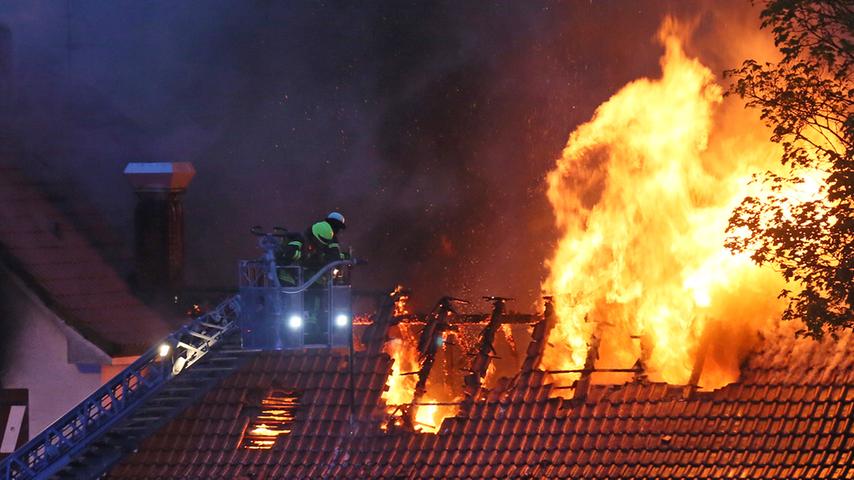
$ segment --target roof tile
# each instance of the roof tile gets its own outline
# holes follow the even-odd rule
[[[400,428],[386,433],[379,428],[383,406],[380,397],[391,362],[387,355],[359,356],[356,382],[360,416],[358,437],[349,437],[348,375],[345,353],[327,350],[308,351],[263,353],[202,400],[202,408],[190,409],[114,469],[110,478],[141,479],[161,471],[146,463],[156,459],[194,477],[201,473],[222,474],[223,470],[192,469],[191,462],[225,463],[214,448],[207,457],[189,454],[151,457],[148,451],[193,451],[206,436],[230,439],[216,447],[243,458],[227,473],[235,478],[248,474],[248,465],[259,465],[254,474],[282,478],[296,476],[363,477],[372,476],[426,478],[439,475],[448,478],[526,477],[641,478],[706,478],[729,477],[758,478],[811,478],[823,475],[844,478],[848,471],[834,468],[850,459],[851,371],[820,368],[829,383],[808,385],[797,378],[812,378],[809,369],[784,370],[773,365],[788,358],[782,353],[759,353],[750,359],[742,382],[683,400],[680,389],[661,384],[636,382],[618,386],[594,386],[584,402],[547,399],[549,390],[534,382],[517,382],[509,401],[475,400],[467,416],[445,420],[440,434],[416,434]],[[274,450],[246,456],[237,445],[247,418],[237,416],[239,408],[250,401],[249,388],[258,383],[269,385],[278,382],[300,389],[307,406],[299,415],[292,433],[283,437]],[[182,431],[199,432],[185,442],[165,441]],[[811,361],[818,362],[837,357],[814,354]],[[535,370],[529,377],[543,379],[543,373]],[[808,344],[813,353],[821,350]]]
[[[60,210],[50,203],[47,196],[34,185],[26,181],[20,171],[15,167],[5,166],[2,170],[0,186],[0,229],[0,252],[4,252],[13,268],[60,317],[110,354],[125,355],[140,353],[168,333],[171,328],[161,317],[142,305],[130,292],[128,286],[86,238],[75,227]]]

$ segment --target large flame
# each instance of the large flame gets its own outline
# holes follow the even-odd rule
[[[387,378],[386,389],[382,396],[387,405],[387,412],[394,423],[399,426],[408,423],[404,416],[408,415],[414,429],[427,433],[437,433],[443,420],[456,414],[461,397],[457,395],[446,377],[450,376],[453,382],[458,369],[450,365],[446,356],[448,342],[444,341],[436,355],[436,359],[427,382],[425,395],[416,402],[414,398],[418,376],[418,372],[421,368],[421,356],[417,346],[420,330],[424,328],[423,323],[401,323],[390,330],[390,340],[384,344],[384,350],[393,360],[391,375]]]
[[[393,361],[391,375],[387,378],[386,389],[382,396],[388,406],[389,414],[400,415],[400,407],[410,404],[413,400],[414,392],[418,377],[414,373],[420,368],[416,340],[412,338],[405,339],[393,338],[385,344],[384,351],[390,355]]]
[[[428,395],[422,400],[415,413],[415,428],[420,431],[427,433],[437,433],[444,419],[456,415],[458,408],[457,404],[459,400],[448,402],[443,402]]]
[[[677,23],[667,19],[659,35],[666,51],[661,60],[662,76],[658,79],[639,79],[627,85],[597,109],[593,118],[573,131],[555,169],[548,174],[548,194],[562,238],[548,264],[550,272],[543,289],[554,296],[558,320],[540,365],[547,370],[582,370],[594,335],[599,341],[597,368],[631,368],[640,358],[650,379],[681,385],[697,379],[703,388],[715,388],[737,380],[740,362],[755,342],[756,332],[780,316],[781,304],[775,297],[783,282],[777,273],[756,267],[747,256],[735,256],[723,247],[727,222],[733,208],[747,193],[751,173],[772,166],[779,153],[772,144],[763,141],[734,152],[739,133],[731,128],[712,129],[722,101],[722,90],[709,69],[684,53]],[[578,374],[555,374],[555,382],[569,385]]]

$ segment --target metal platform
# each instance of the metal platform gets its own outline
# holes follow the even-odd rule
[[[265,260],[240,261],[239,270],[239,288],[243,307],[239,320],[243,348],[249,350],[272,350],[295,349],[306,347],[345,347],[349,345],[352,322],[351,301],[351,287],[349,281],[349,268],[357,263],[353,260],[342,260],[329,263],[305,280],[306,270],[298,266],[278,267]],[[292,285],[283,285],[279,280],[283,277],[292,281]]]

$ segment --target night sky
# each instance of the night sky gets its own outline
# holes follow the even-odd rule
[[[633,78],[657,75],[661,49],[653,40],[665,13],[697,24],[689,50],[718,73],[751,55],[749,35],[758,36],[756,10],[745,0],[706,2],[666,1],[598,1],[278,2],[270,0],[190,1],[71,0],[65,1],[2,0],[0,21],[12,34],[14,102],[1,113],[15,120],[8,134],[32,177],[68,180],[77,185],[124,237],[131,238],[133,195],[121,172],[128,161],[191,161],[198,173],[186,196],[188,284],[195,287],[233,286],[237,259],[258,254],[247,231],[250,224],[279,225],[299,231],[331,210],[343,211],[349,226],[341,240],[370,262],[354,279],[358,289],[383,289],[402,283],[413,288],[418,305],[430,304],[444,292],[474,299],[487,294],[517,296],[514,308],[531,311],[545,273],[544,263],[557,239],[542,180],[574,127],[590,118],[597,105]]]

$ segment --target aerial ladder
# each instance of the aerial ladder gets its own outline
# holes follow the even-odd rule
[[[0,462],[0,474],[4,480],[87,479],[99,477],[148,436],[162,427],[240,366],[246,358],[245,352],[313,347],[347,346],[352,340],[352,317],[350,310],[349,269],[359,262],[351,259],[334,261],[307,275],[301,266],[276,266],[275,251],[287,235],[283,228],[264,233],[260,227],[252,228],[265,255],[261,259],[239,261],[239,293],[226,299],[213,309],[195,318],[144,353],[130,365],[55,422]],[[285,287],[280,284],[278,272],[286,267],[296,279],[295,285]],[[307,296],[316,307],[312,312],[303,308]]]

